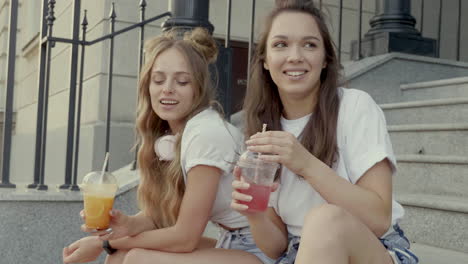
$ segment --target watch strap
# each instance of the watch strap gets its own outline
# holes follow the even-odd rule
[[[111,255],[117,251],[117,249],[111,247],[110,242],[109,244],[109,240],[104,240],[102,244],[102,248],[106,251],[108,255]]]

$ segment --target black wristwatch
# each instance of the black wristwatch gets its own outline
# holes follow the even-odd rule
[[[111,255],[117,251],[117,249],[112,248],[108,240],[104,240],[102,244],[103,249],[107,252],[108,255]]]

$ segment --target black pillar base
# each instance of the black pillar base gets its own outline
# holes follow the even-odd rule
[[[437,40],[421,37],[420,35],[403,32],[380,32],[370,35],[366,35],[361,44],[361,56],[358,56],[358,45],[357,41],[353,41],[351,47],[351,57],[353,60],[357,60],[361,58],[379,55],[394,52],[399,52],[425,56],[436,57],[438,56],[437,51]]]
[[[80,189],[78,185],[71,185],[69,189],[69,190],[74,191],[80,191]]]
[[[33,189],[37,188],[38,184],[39,183],[34,183],[27,185],[28,190],[29,189]]]
[[[182,32],[186,31],[191,30],[196,27],[205,27],[211,34],[215,28],[209,21],[209,0],[169,0],[169,9],[172,13],[172,17],[165,21],[162,25],[162,29],[165,31],[174,28]]]
[[[16,185],[11,183],[0,183],[0,188],[16,188]]]
[[[48,190],[48,186],[43,184],[39,184],[36,189],[36,190],[40,190],[43,191]]]
[[[64,185],[60,185],[59,188],[59,189],[64,190],[69,189],[71,185],[72,184],[62,184]]]

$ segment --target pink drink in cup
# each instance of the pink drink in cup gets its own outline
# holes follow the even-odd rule
[[[239,190],[239,192],[252,196],[252,200],[249,202],[240,201],[240,203],[248,206],[247,212],[261,212],[266,210],[268,206],[268,203],[271,191],[271,186],[273,183],[276,171],[279,167],[277,163],[263,161],[257,158],[259,154],[247,151],[241,157],[237,163],[237,165],[241,170],[241,180],[249,183],[250,187],[245,190]]]

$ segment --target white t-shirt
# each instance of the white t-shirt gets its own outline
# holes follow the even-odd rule
[[[232,173],[234,164],[237,160],[240,149],[239,144],[243,143],[243,137],[240,131],[229,123],[223,120],[218,113],[212,109],[206,109],[196,115],[187,122],[181,141],[181,164],[185,182],[187,179],[187,173],[192,168],[198,165],[205,165],[219,168],[222,172],[219,184],[216,199],[211,214],[210,220],[214,223],[218,223],[232,228],[236,228],[248,226],[248,220],[236,211],[230,208],[232,189],[233,174]]]
[[[354,89],[340,88],[340,105],[337,130],[338,160],[334,163],[333,168],[339,176],[354,184],[358,181],[365,172],[378,162],[386,158],[390,161],[394,175],[396,168],[396,161],[387,130],[385,118],[382,110],[367,93]],[[305,217],[310,210],[326,202],[319,193],[314,190],[310,184],[283,166],[280,188],[271,196],[270,204],[287,226],[289,233],[295,236],[300,236]],[[294,120],[280,119],[283,130],[291,133],[298,137],[309,120],[310,115]],[[392,204],[392,227],[404,214],[404,208],[393,199]]]

